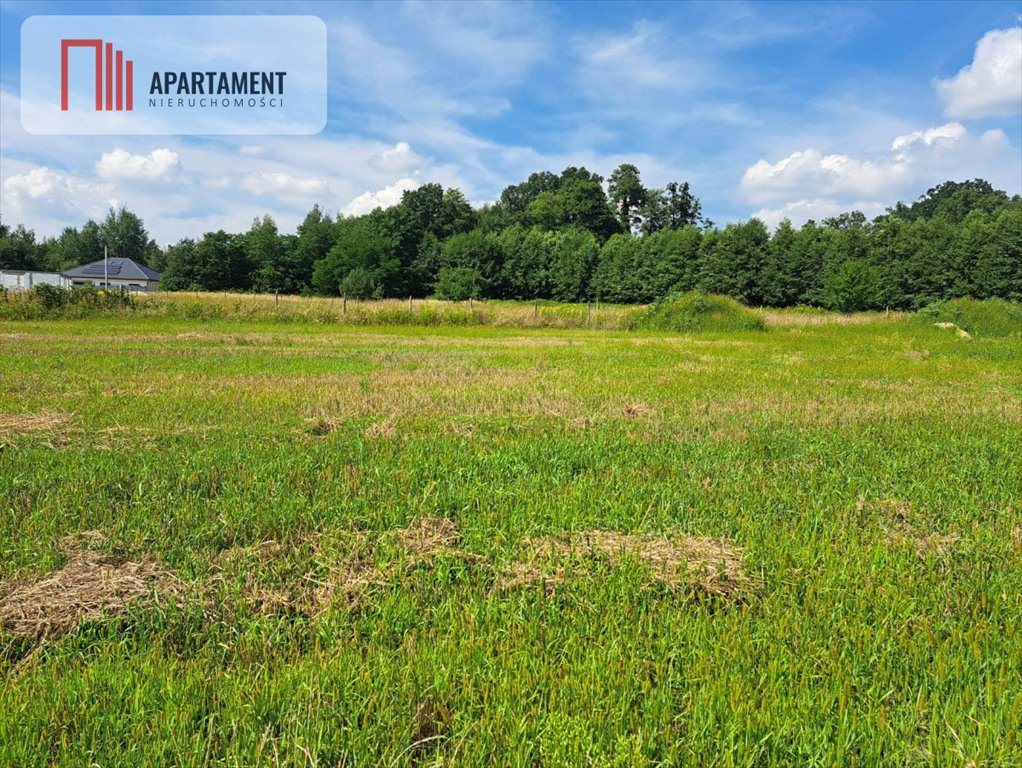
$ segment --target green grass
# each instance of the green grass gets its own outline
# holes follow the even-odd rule
[[[156,558],[184,585],[180,600],[140,601],[124,615],[84,623],[42,641],[0,628],[0,765],[700,765],[1018,765],[1022,758],[1022,348],[1019,337],[962,339],[909,318],[779,324],[768,331],[672,333],[484,327],[387,327],[131,316],[76,321],[0,322],[0,598],[68,564],[63,536],[93,529],[106,536],[99,548],[117,561]],[[538,538],[590,531],[724,538],[741,551],[749,585],[733,598],[707,594],[692,582],[664,585],[635,557],[614,561],[579,553],[563,583],[501,590],[499,577]],[[419,559],[401,546],[395,530],[430,517],[450,519],[461,534],[455,545]],[[352,595],[335,592],[313,612],[301,602],[357,562],[376,576]]]

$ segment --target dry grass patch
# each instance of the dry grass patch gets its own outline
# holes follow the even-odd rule
[[[84,532],[64,539],[65,550],[73,553],[70,562],[61,570],[39,579],[23,579],[0,585],[0,624],[18,636],[43,638],[69,631],[82,622],[99,620],[119,615],[135,602],[147,600],[158,602],[175,602],[184,591],[183,583],[156,559],[146,556],[135,562],[97,552],[92,548],[103,543],[103,536],[96,532]]]
[[[594,556],[616,567],[630,561],[639,561],[648,571],[653,580],[673,586],[687,585],[711,595],[728,598],[735,595],[751,582],[744,572],[742,550],[726,540],[683,535],[657,536],[594,530],[568,536],[527,539],[524,544],[530,555],[527,560],[511,564],[498,579],[498,586],[505,589],[540,583],[550,587],[564,581],[569,574],[572,561],[584,556]]]
[[[860,513],[867,512],[879,517],[881,525],[885,530],[884,539],[885,543],[891,546],[910,546],[921,557],[935,555],[943,559],[947,558],[961,538],[957,532],[943,533],[927,530],[928,522],[925,515],[914,507],[910,501],[895,499],[883,499],[871,502],[860,499],[856,503],[856,511]]]
[[[215,558],[213,575],[207,585],[215,590],[232,580],[239,582],[242,602],[257,612],[266,615],[298,614],[311,619],[323,615],[336,598],[342,598],[349,607],[359,604],[370,585],[387,583],[388,572],[373,565],[365,534],[361,532],[352,532],[342,538],[332,538],[328,541],[320,535],[301,536],[290,542],[267,540],[243,547],[234,547],[223,551]],[[343,550],[327,551],[340,542]]]
[[[306,436],[317,437],[323,437],[333,432],[341,426],[341,422],[338,420],[322,416],[306,419],[308,425],[306,431]]]
[[[397,433],[397,429],[395,421],[389,418],[382,421],[374,423],[365,429],[363,433],[366,438],[393,438]]]
[[[472,424],[466,423],[451,422],[447,424],[447,430],[452,434],[458,437],[465,438],[472,438],[474,434],[475,428]]]
[[[647,404],[639,401],[635,401],[624,404],[623,412],[626,417],[633,418],[637,418],[650,415],[653,411]]]
[[[419,519],[407,527],[398,529],[394,533],[397,545],[409,555],[412,561],[422,561],[444,552],[452,551],[459,538],[459,533],[454,523],[448,519],[429,516]]]
[[[827,325],[858,325],[889,321],[896,321],[907,317],[912,313],[898,312],[862,312],[850,314],[842,314],[834,312],[812,312],[806,313],[778,310],[759,310],[759,314],[767,325],[771,327],[797,327]]]
[[[51,412],[42,412],[34,414],[24,414],[0,413],[0,438],[22,434],[43,432],[48,433],[64,430],[74,417],[70,414]]]
[[[379,563],[375,555],[380,538],[361,531],[347,531],[340,535],[316,535],[300,536],[287,543],[271,540],[225,550],[215,558],[213,574],[208,584],[214,593],[233,581],[239,587],[242,601],[256,612],[266,615],[298,614],[312,619],[321,616],[340,599],[349,609],[360,604],[372,586],[388,586],[398,573],[399,565],[395,563]],[[458,531],[450,520],[425,516],[405,528],[399,528],[382,534],[408,555],[406,565],[416,565],[444,552],[455,552]]]

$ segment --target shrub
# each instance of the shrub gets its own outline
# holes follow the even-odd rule
[[[882,308],[880,298],[880,281],[875,269],[862,260],[853,259],[844,262],[838,270],[828,279],[826,289],[828,303],[830,307],[843,313],[847,313]]]
[[[681,332],[716,331],[761,331],[766,329],[763,319],[757,314],[733,299],[723,296],[694,291],[682,294],[672,294],[654,303],[635,323],[635,328]]]
[[[462,301],[472,298],[478,298],[481,288],[482,279],[478,270],[464,267],[444,268],[439,271],[435,286],[436,298],[458,301]]]
[[[358,299],[365,299],[376,296],[378,292],[378,285],[372,274],[364,268],[359,267],[350,271],[340,283],[339,289],[342,295]]]
[[[998,298],[979,300],[968,298],[961,298],[943,302],[933,302],[918,312],[917,316],[928,323],[943,322],[951,322],[974,336],[1001,337],[1016,334],[1022,334],[1022,304]]]
[[[97,289],[91,286],[64,288],[46,284],[40,284],[25,292],[5,292],[0,298],[0,319],[41,319],[54,318],[75,319],[108,314],[118,314],[135,311],[136,301],[127,291]]]

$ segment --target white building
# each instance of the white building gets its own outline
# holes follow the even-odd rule
[[[106,260],[100,260],[62,272],[63,285],[71,287],[90,285],[100,287],[121,288],[131,291],[158,291],[161,274],[128,258],[110,258]]]
[[[0,287],[13,291],[30,290],[34,285],[45,284],[59,286],[63,284],[61,275],[57,273],[41,272],[22,270],[5,269],[0,271]]]

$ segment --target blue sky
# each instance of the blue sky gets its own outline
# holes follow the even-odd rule
[[[0,5],[0,175],[3,219],[51,235],[123,203],[139,213],[161,245],[211,229],[245,230],[254,216],[270,213],[289,232],[315,202],[330,212],[356,213],[398,201],[401,190],[432,181],[461,188],[474,203],[493,201],[504,187],[536,171],[582,164],[607,176],[620,162],[634,162],[649,185],[688,180],[716,223],[758,215],[772,225],[785,215],[799,223],[857,207],[874,216],[899,199],[913,199],[940,180],[984,177],[1012,193],[1022,192],[1022,3],[1014,2],[911,3],[427,3],[195,3],[5,2]],[[329,115],[326,130],[313,137],[30,136],[18,118],[20,24],[37,13],[309,13],[322,17],[329,30]]]

